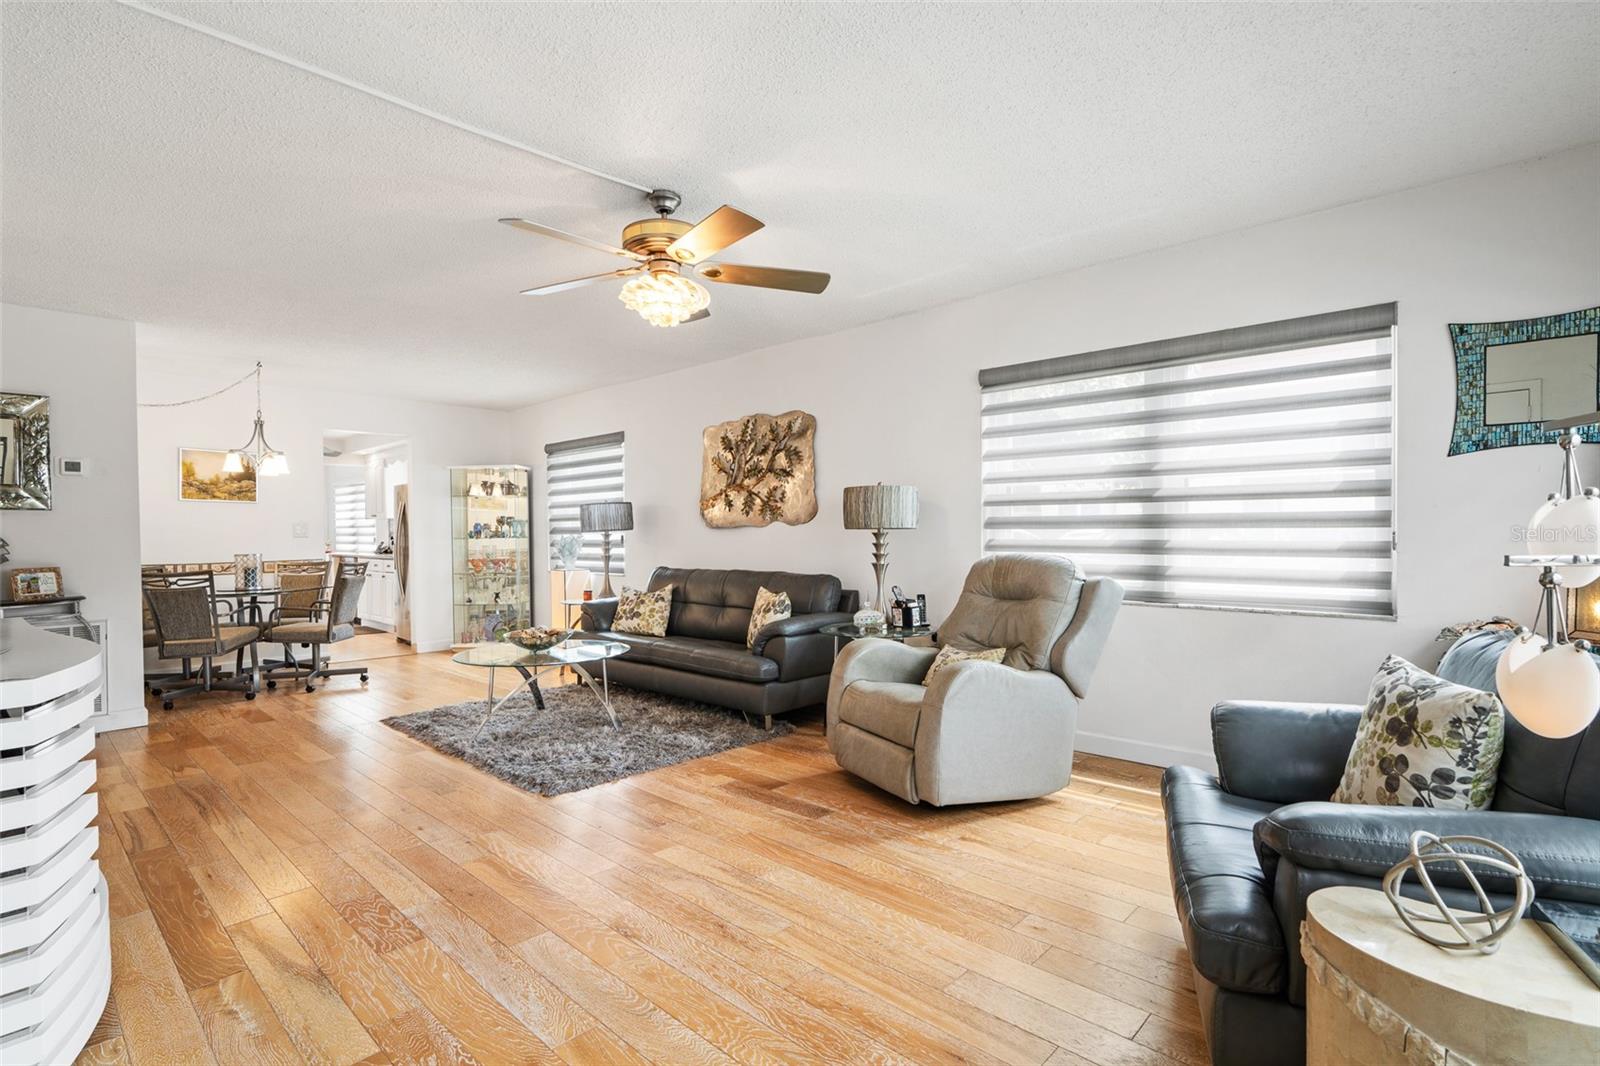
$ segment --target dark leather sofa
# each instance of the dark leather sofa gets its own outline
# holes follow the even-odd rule
[[[1407,854],[1409,835],[1416,830],[1487,837],[1517,853],[1535,885],[1536,897],[1600,904],[1600,720],[1572,738],[1553,740],[1537,736],[1509,717],[1492,810],[1476,812],[1326,803],[1337,787],[1362,710],[1358,706],[1225,702],[1212,710],[1213,746],[1220,774],[1175,765],[1162,779],[1169,859],[1177,909],[1192,964],[1202,1020],[1214,1066],[1299,1066],[1305,1061],[1305,973],[1299,933],[1309,895],[1333,884],[1379,888],[1383,873]],[[1495,664],[1509,636],[1501,631],[1468,634],[1454,644],[1435,673],[1458,683],[1493,692]],[[1456,872],[1439,865],[1429,872],[1454,905],[1477,908]],[[1485,887],[1500,904],[1510,899],[1507,881],[1477,870]]]
[[[629,652],[609,664],[610,678],[631,687],[707,702],[761,717],[770,730],[774,716],[825,702],[834,655],[835,638],[819,633],[824,624],[849,622],[860,601],[856,591],[843,589],[837,577],[823,574],[658,567],[650,577],[647,591],[673,586],[667,636],[657,637],[611,631],[618,599],[598,599],[583,605],[580,628],[629,645]],[[745,637],[759,588],[789,593],[792,616],[763,627],[748,648]]]

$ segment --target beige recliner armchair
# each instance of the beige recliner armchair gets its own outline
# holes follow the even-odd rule
[[[854,641],[839,654],[832,672],[827,705],[828,744],[841,767],[908,801],[945,805],[1033,798],[1056,792],[1070,780],[1077,710],[1123,597],[1122,586],[1109,578],[1085,579],[1072,561],[1052,556],[996,555],[973,565],[954,610],[936,632],[938,644],[964,649],[1006,648],[1004,663],[965,661],[942,668],[926,688],[921,683],[938,650],[871,638]]]

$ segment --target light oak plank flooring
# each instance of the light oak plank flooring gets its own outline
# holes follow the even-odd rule
[[[228,692],[184,700],[169,713],[152,700],[149,726],[98,738],[101,861],[112,890],[113,999],[80,1062],[162,1066],[192,1063],[745,1063],[1197,1064],[1206,1061],[1189,968],[1168,894],[1155,769],[1080,755],[1070,788],[1041,801],[947,810],[909,807],[838,770],[814,715],[790,736],[562,797],[532,797],[385,727],[382,718],[482,695],[483,674],[432,653],[373,660],[370,684],[339,676],[311,695],[286,685],[249,703]]]

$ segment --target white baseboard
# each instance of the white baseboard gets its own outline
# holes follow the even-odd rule
[[[145,727],[148,723],[147,709],[141,706],[109,712],[102,717],[95,719],[95,728],[97,733],[111,732],[123,729]]]
[[[1180,764],[1194,766],[1216,772],[1216,763],[1211,753],[1080,731],[1076,735],[1076,747],[1078,751],[1156,766],[1164,767]]]
[[[415,641],[413,645],[417,653],[429,653],[449,650],[454,646],[451,641],[447,640]]]

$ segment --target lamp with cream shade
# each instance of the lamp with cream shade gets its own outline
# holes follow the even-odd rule
[[[897,529],[913,529],[917,526],[919,511],[917,490],[914,486],[878,484],[846,487],[843,494],[844,528],[869,530],[873,532],[873,568],[876,579],[876,596],[873,606],[881,618],[887,609],[884,592],[888,566],[887,531]]]

